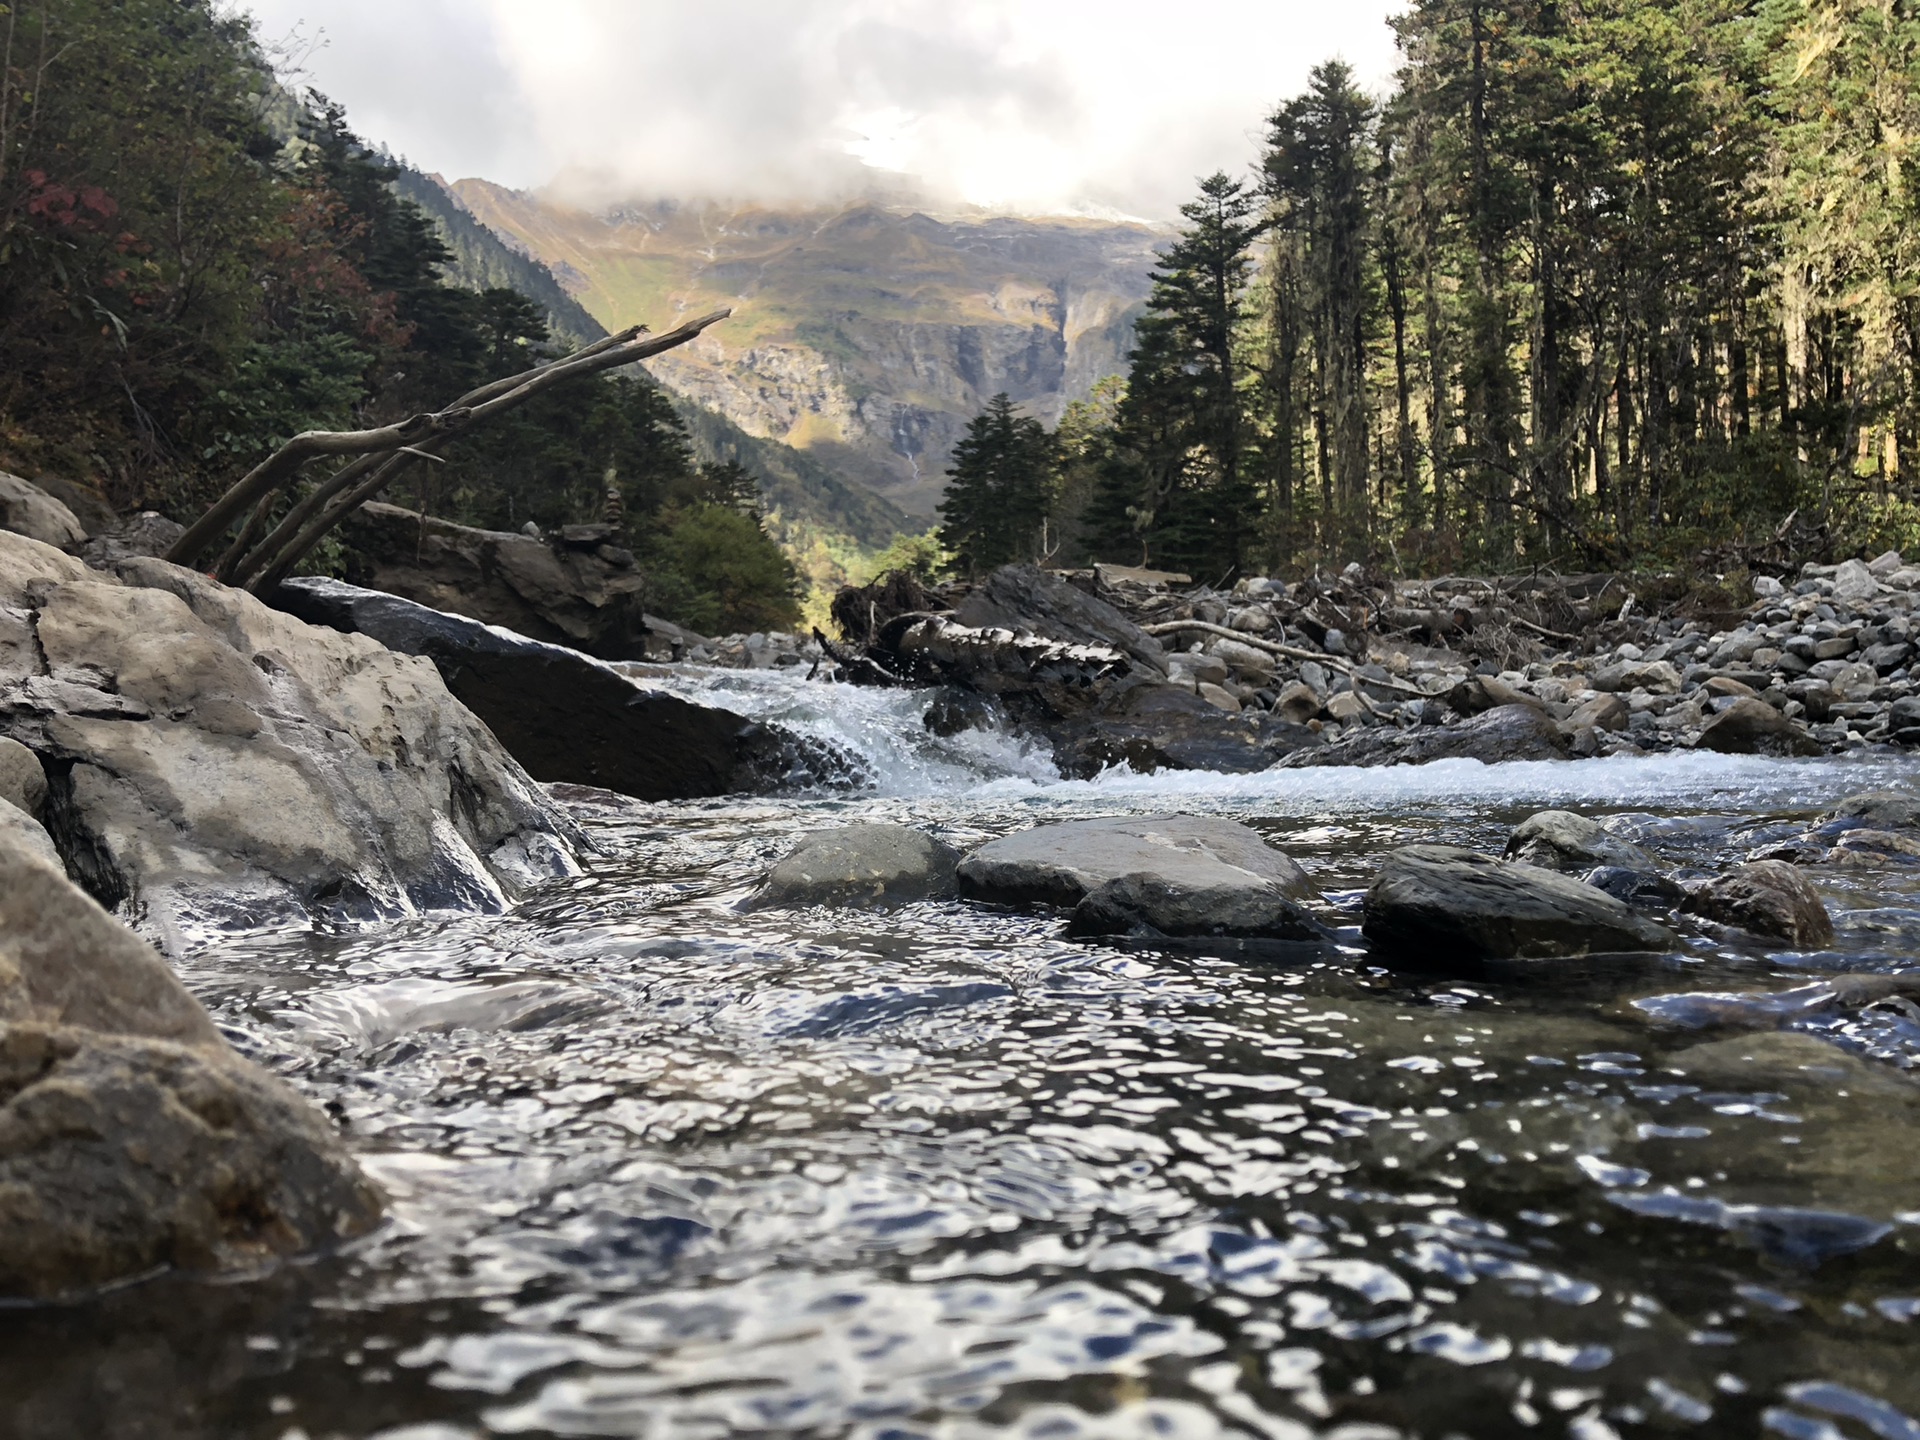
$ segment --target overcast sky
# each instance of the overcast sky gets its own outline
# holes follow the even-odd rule
[[[1314,63],[1339,55],[1371,86],[1383,87],[1394,66],[1389,0],[244,0],[269,45],[290,39],[301,79],[344,103],[357,130],[429,170],[537,189],[560,178],[589,199],[672,196],[781,200],[856,188],[865,165],[910,176],[931,195],[1028,213],[1092,208],[1169,219],[1203,173],[1250,166],[1264,115],[1301,87]]]

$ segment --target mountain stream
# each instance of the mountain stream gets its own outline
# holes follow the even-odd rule
[[[182,971],[236,1043],[334,1114],[392,1200],[388,1224],[343,1252],[222,1284],[164,1276],[68,1308],[0,1311],[0,1430],[28,1437],[458,1440],[479,1436],[1133,1437],[1770,1435],[1920,1438],[1920,1085],[1899,1072],[1920,1057],[1920,1012],[1897,1001],[1842,1015],[1779,998],[1750,1029],[1708,1028],[1724,1001],[1634,999],[1793,990],[1830,973],[1906,969],[1920,943],[1920,867],[1890,859],[1815,873],[1840,930],[1832,952],[1788,955],[1698,936],[1668,957],[1531,963],[1476,976],[1391,973],[1370,963],[1358,935],[1359,899],[1386,849],[1432,839],[1495,851],[1524,816],[1549,806],[1631,817],[1631,834],[1677,870],[1718,871],[1850,792],[1913,787],[1920,772],[1901,760],[1781,761],[1696,755],[1564,763],[1058,779],[1043,759],[997,733],[936,740],[918,723],[929,696],[808,685],[792,672],[684,672],[686,692],[833,737],[865,755],[879,783],[865,794],[659,804],[576,802],[604,854],[503,917],[435,917],[374,930],[210,935]],[[1059,918],[932,903],[897,912],[735,912],[735,904],[799,834],[863,819],[901,820],[966,846],[1037,822],[1168,810],[1245,820],[1309,868],[1344,945],[1312,957],[1227,945],[1162,948],[1067,941]]]

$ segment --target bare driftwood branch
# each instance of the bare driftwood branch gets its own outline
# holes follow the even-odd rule
[[[384,488],[412,461],[439,459],[438,450],[467,429],[519,405],[555,383],[628,365],[687,343],[732,312],[725,308],[692,320],[660,336],[647,336],[645,326],[635,326],[561,359],[475,389],[444,410],[415,416],[394,425],[356,432],[305,432],[296,436],[239,481],[187,529],[165,558],[193,566],[250,505],[255,512],[220,559],[221,578],[236,582],[251,579],[255,591],[275,586],[346,515]],[[274,494],[290,483],[309,461],[322,456],[357,457],[303,499],[264,540],[254,543]]]

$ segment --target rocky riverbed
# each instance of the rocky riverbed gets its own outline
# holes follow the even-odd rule
[[[137,525],[103,539],[6,490],[46,543],[0,531],[0,1310],[0,1434],[462,1440],[491,1435],[1359,1435],[1920,1434],[1910,1363],[1920,1094],[1920,767],[1909,757],[1914,570],[1894,556],[1755,581],[1752,600],[1638,599],[1609,576],[1390,584],[1362,574],[1214,592],[1144,573],[1001,571],[962,595],[893,582],[845,603],[840,636],[679,639],[681,660],[601,660],[345,585],[309,584],[273,608],[142,555]]]

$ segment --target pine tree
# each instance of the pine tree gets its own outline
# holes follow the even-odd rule
[[[1039,421],[1017,413],[1009,396],[1004,392],[995,395],[970,424],[954,451],[946,494],[941,504],[941,543],[954,553],[960,569],[976,576],[1003,564],[1040,558],[1044,524],[1051,513],[1057,466],[1053,439]]]
[[[1187,224],[1157,265],[1146,312],[1137,324],[1125,399],[1119,405],[1114,446],[1088,515],[1095,546],[1105,557],[1135,563],[1150,559],[1222,574],[1239,568],[1256,539],[1258,496],[1248,458],[1249,431],[1241,399],[1241,355],[1252,242],[1261,230],[1257,199],[1244,184],[1218,172],[1202,182],[1200,197],[1181,208]]]

